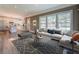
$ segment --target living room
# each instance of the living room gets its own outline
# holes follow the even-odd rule
[[[55,11],[55,8],[51,9],[53,10],[49,9],[52,11],[46,12],[44,10],[44,13],[41,13],[34,16],[28,17],[26,18],[27,26],[28,27],[29,25],[29,29],[27,30],[31,31],[35,31],[36,28],[37,30],[37,34],[38,34],[41,36],[37,38],[39,38],[39,39],[43,37],[43,36],[47,36],[42,39],[46,39],[42,41],[43,43],[43,41],[49,43],[47,42],[52,43],[46,38],[49,37],[50,37],[51,40],[56,41],[58,42],[60,46],[64,49],[63,52],[61,53],[65,53],[64,52],[65,50],[66,52],[65,52],[66,54],[67,52],[68,49],[69,53],[73,53],[72,52],[69,51],[72,51],[73,50],[72,46],[70,48],[70,45],[71,45],[73,44],[69,44],[67,43],[70,42],[72,38],[72,34],[79,31],[78,25],[79,23],[79,19],[78,21],[79,17],[78,18],[79,14],[79,10],[78,12],[79,8],[79,5],[70,5],[72,6],[64,5],[66,6],[62,5],[64,6],[61,5],[61,7],[58,7]],[[73,52],[76,53],[77,52],[78,53],[78,48],[75,44],[75,46],[74,51],[76,51],[76,52]],[[53,43],[49,45],[53,45],[52,44],[56,47],[56,44],[53,44]],[[74,43],[77,44],[79,43],[77,42]],[[58,47],[57,48],[58,50]]]
[[[12,5],[8,4],[4,4],[0,5],[1,16],[0,17],[0,24],[1,24],[0,26],[1,32],[0,36],[4,38],[2,39],[6,39],[6,38],[9,40],[2,40],[1,38],[0,43],[1,41],[0,46],[0,53],[5,54],[78,54],[79,52],[79,39],[78,41],[79,37],[79,20],[78,21],[79,17],[79,5],[77,4],[10,4]],[[77,35],[76,39],[71,39],[74,38],[72,35],[73,34],[75,34],[73,33],[78,34],[78,37]],[[6,44],[7,42],[7,46]],[[4,44],[4,48],[3,46]],[[3,42],[5,43],[2,43]]]

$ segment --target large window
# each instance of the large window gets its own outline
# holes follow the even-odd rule
[[[65,32],[70,31],[71,27],[71,23],[72,15],[72,10],[68,11],[60,12],[55,14],[44,16],[39,17],[39,21],[40,23],[39,24],[39,28],[54,29],[60,29]]]
[[[47,18],[47,29],[55,29],[56,27],[56,15],[48,15]]]
[[[46,28],[46,16],[42,16],[38,19],[40,19],[39,22],[40,25],[38,26],[41,28]]]
[[[71,12],[65,12],[57,14],[58,18],[58,28],[65,32],[65,31],[69,31],[70,30],[71,20]]]

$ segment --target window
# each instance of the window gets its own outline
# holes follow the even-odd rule
[[[40,23],[39,27],[41,28],[50,29],[59,29],[65,32],[66,32],[70,31],[71,27],[71,22],[72,16],[71,18],[72,14],[72,10],[68,11],[60,12],[55,14],[44,16],[39,17],[39,23],[40,21],[39,25]]]
[[[56,15],[51,15],[47,16],[47,29],[55,29],[56,27]]]
[[[69,12],[65,12],[57,14],[58,18],[58,28],[65,32],[70,31],[71,19],[71,12],[67,11]]]
[[[40,21],[39,25],[40,23],[39,27],[42,28],[46,28],[46,16],[43,16],[39,18],[39,23]]]

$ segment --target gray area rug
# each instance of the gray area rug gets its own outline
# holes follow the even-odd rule
[[[22,54],[37,54],[37,53],[40,53],[41,52],[33,47],[30,43],[33,41],[30,38],[27,38],[27,39],[22,39],[22,40],[15,40],[15,41],[13,41],[13,42],[18,51]],[[28,39],[28,40],[27,40]]]
[[[21,54],[58,54],[62,53],[63,50],[58,46],[58,42],[56,41],[51,40],[50,37],[43,36],[42,40],[41,38],[40,41],[38,43],[34,43],[34,39],[32,39],[32,36],[33,34],[29,32],[24,32],[22,33],[21,33],[19,37],[21,38],[17,40],[12,41],[14,42],[13,43],[17,49]]]
[[[17,40],[13,41],[14,44],[17,49],[20,53],[21,54],[60,54],[62,52],[58,50],[60,50],[58,46],[56,46],[55,42],[54,45],[51,45],[45,42],[41,42],[35,43],[34,42],[32,38],[25,38],[27,39]]]

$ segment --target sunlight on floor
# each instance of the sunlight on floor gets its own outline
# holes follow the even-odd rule
[[[17,39],[13,38],[10,38],[11,39],[8,39],[12,41]]]

